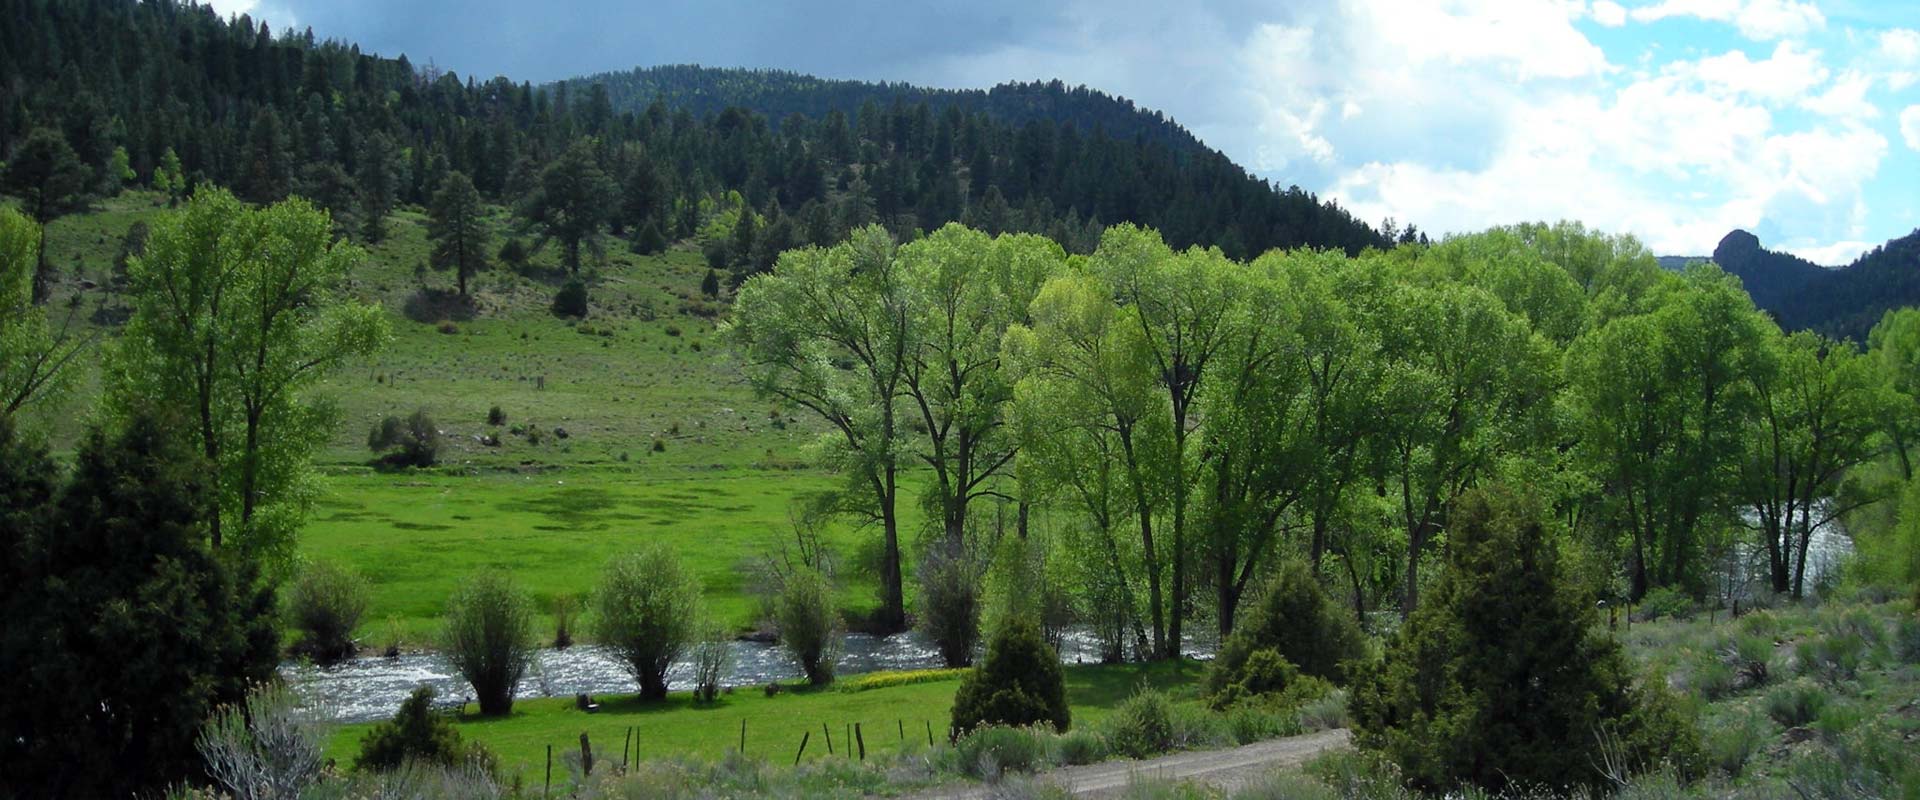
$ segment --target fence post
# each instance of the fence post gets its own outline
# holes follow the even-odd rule
[[[543,800],[549,796],[551,780],[552,750],[552,745],[548,744],[546,748],[546,761],[545,780],[543,784]]]
[[[582,758],[583,774],[592,774],[594,763],[588,732],[584,731],[579,736]]]
[[[897,724],[899,739],[904,743],[904,724],[902,719],[897,718],[896,722]]]
[[[833,755],[835,753],[831,737],[830,730],[825,722],[822,722],[822,729],[829,755]]]
[[[739,752],[743,755],[746,739],[747,721],[744,716],[741,721],[739,748]]]
[[[864,761],[865,752],[864,741],[860,723],[855,722],[854,727],[855,738],[858,746],[858,756],[861,761]]]
[[[923,720],[926,724],[927,740],[929,749],[934,746],[933,732],[932,732],[930,720]]]
[[[798,765],[807,747],[810,737],[810,730],[803,733],[803,738],[795,757],[794,762],[794,766]]]

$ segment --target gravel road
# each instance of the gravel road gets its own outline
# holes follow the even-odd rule
[[[1113,761],[1059,769],[1040,775],[1037,779],[1066,788],[1075,796],[1093,798],[1119,796],[1135,777],[1203,782],[1227,790],[1238,788],[1259,778],[1276,768],[1298,766],[1320,753],[1348,745],[1349,735],[1343,728],[1311,734],[1261,742],[1231,749],[1177,753],[1144,761]],[[987,800],[992,797],[990,786],[970,785],[932,791],[918,796],[919,800]]]

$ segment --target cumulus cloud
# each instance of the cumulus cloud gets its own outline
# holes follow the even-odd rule
[[[1626,9],[1612,0],[1598,0],[1592,4],[1591,13],[1596,22],[1605,27],[1619,27],[1625,24],[1627,17]]]
[[[1663,0],[1655,4],[1634,9],[1630,14],[1635,21],[1652,22],[1673,17],[1689,17],[1732,24],[1747,38],[1764,41],[1802,35],[1825,26],[1825,16],[1813,3],[1796,0]]]

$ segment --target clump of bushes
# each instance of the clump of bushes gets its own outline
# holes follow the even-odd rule
[[[1797,680],[1774,689],[1765,697],[1764,705],[1767,715],[1780,725],[1789,728],[1802,727],[1816,720],[1830,699],[1821,687],[1805,680]]]
[[[609,561],[594,597],[593,627],[597,639],[615,653],[639,685],[642,699],[662,699],[667,695],[667,670],[693,640],[701,614],[699,585],[671,551],[657,542]]]
[[[963,667],[972,664],[973,652],[978,640],[980,611],[979,582],[971,558],[958,548],[936,545],[928,549],[920,564],[919,573],[921,584],[917,614],[917,626],[933,641],[947,667]]]
[[[452,722],[431,707],[437,694],[431,686],[421,686],[414,691],[391,719],[377,725],[363,737],[357,763],[360,768],[381,771],[397,769],[409,763],[431,764],[448,767],[464,764],[478,764],[491,771],[493,757],[481,745],[464,743]]]
[[[1635,683],[1630,663],[1615,640],[1596,631],[1593,607],[1567,586],[1557,550],[1545,530],[1546,513],[1537,499],[1495,487],[1471,492],[1460,500],[1450,527],[1449,566],[1432,595],[1387,643],[1384,657],[1362,671],[1352,686],[1350,704],[1357,745],[1395,761],[1412,787],[1437,793],[1473,786],[1496,794],[1511,787],[1541,787],[1562,793],[1601,788],[1607,779],[1595,765],[1609,762],[1633,768],[1669,763],[1684,774],[1698,766],[1698,731],[1660,682]]]
[[[800,667],[811,685],[821,686],[832,682],[841,629],[841,622],[834,604],[833,590],[829,579],[817,570],[801,566],[784,575],[776,602],[775,622],[781,645]]]
[[[1306,564],[1291,561],[1281,566],[1258,604],[1224,644],[1205,676],[1204,691],[1212,708],[1223,709],[1235,703],[1258,697],[1291,692],[1293,701],[1312,700],[1330,690],[1329,681],[1343,679],[1346,662],[1364,655],[1364,645],[1357,624],[1343,609],[1330,601]]]
[[[391,416],[385,418],[369,432],[368,448],[378,455],[380,464],[397,467],[429,467],[437,463],[442,443],[435,421],[422,408],[404,420]]]
[[[1722,647],[1722,657],[1746,688],[1764,686],[1771,678],[1771,664],[1774,646],[1772,639],[1767,636],[1747,633],[1733,635]]]
[[[300,710],[297,696],[283,687],[265,686],[250,692],[243,703],[222,707],[213,714],[195,740],[195,747],[206,763],[209,775],[240,797],[273,796],[298,797],[321,779],[324,765],[322,746],[325,736],[325,725]]]
[[[1140,690],[1123,702],[1105,722],[1105,738],[1113,752],[1131,758],[1144,758],[1173,749],[1175,741],[1173,704],[1164,692],[1149,688]]]
[[[364,615],[368,605],[366,581],[351,569],[329,562],[317,561],[306,564],[287,589],[286,602],[291,625],[300,635],[292,649],[294,653],[322,664],[330,664],[352,657],[356,649],[352,634]]]
[[[694,697],[696,701],[710,703],[717,698],[721,690],[720,681],[732,660],[732,654],[725,632],[717,627],[708,629],[692,647],[692,661],[694,669]]]
[[[985,660],[961,680],[952,711],[952,724],[955,730],[966,732],[983,725],[1006,725],[1022,727],[1044,724],[1062,732],[1070,727],[1071,718],[1066,699],[1063,675],[1056,652],[1046,643],[1037,626],[1029,619],[1022,617],[1007,620],[990,642]]]
[[[1004,772],[1028,772],[1047,763],[1048,744],[1046,732],[1025,727],[990,725],[971,731],[955,743],[955,757],[962,772],[973,777],[988,780],[997,780]]]
[[[1641,598],[1638,609],[1639,615],[1644,620],[1651,621],[1666,618],[1679,618],[1693,615],[1695,608],[1693,601],[1682,591],[1674,587],[1658,587],[1649,591]]]
[[[589,313],[589,300],[587,287],[582,281],[575,279],[567,282],[555,295],[551,308],[553,314],[561,317],[584,318]]]
[[[553,598],[552,607],[555,625],[555,632],[552,645],[555,649],[562,650],[569,648],[573,644],[572,623],[578,611],[578,600],[572,595],[562,594]]]
[[[500,426],[505,424],[507,420],[507,415],[498,404],[490,407],[487,416],[487,424],[490,426]]]
[[[534,655],[532,602],[509,578],[497,572],[485,572],[470,578],[458,588],[449,600],[442,636],[442,645],[457,671],[473,688],[483,715],[502,715],[510,712],[515,691]]]
[[[1825,683],[1832,685],[1854,678],[1866,656],[1868,644],[1860,635],[1850,632],[1841,632],[1824,636],[1812,637],[1802,641],[1796,646],[1795,653],[1801,674],[1813,676]]]

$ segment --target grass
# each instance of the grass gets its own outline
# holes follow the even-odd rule
[[[580,733],[588,733],[598,758],[616,757],[630,725],[644,757],[690,756],[717,759],[738,748],[742,719],[747,723],[747,755],[790,765],[802,737],[810,734],[806,760],[828,759],[821,724],[828,725],[836,756],[845,758],[844,739],[847,727],[858,722],[870,757],[903,751],[914,741],[924,748],[930,723],[936,741],[943,741],[958,677],[944,680],[906,684],[852,693],[832,689],[784,691],[769,698],[758,687],[743,687],[710,705],[696,705],[688,694],[676,693],[663,702],[643,702],[632,696],[599,697],[600,709],[591,715],[577,710],[571,699],[558,698],[518,701],[511,716],[493,719],[464,714],[457,719],[462,737],[483,743],[497,755],[507,774],[518,772],[538,781],[549,744],[557,754],[578,749]],[[1202,666],[1194,661],[1137,665],[1070,666],[1064,669],[1075,729],[1096,725],[1140,686],[1165,688],[1184,702],[1197,705],[1195,688]],[[331,735],[326,753],[344,764],[351,761],[370,724],[342,726]]]

